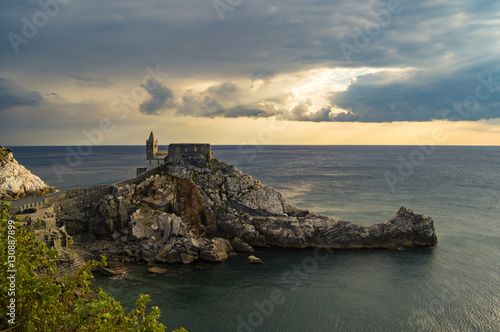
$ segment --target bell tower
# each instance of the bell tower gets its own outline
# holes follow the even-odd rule
[[[148,160],[152,160],[157,153],[158,151],[158,141],[159,140],[155,139],[153,132],[151,132],[151,133],[148,140],[146,140],[146,159]]]

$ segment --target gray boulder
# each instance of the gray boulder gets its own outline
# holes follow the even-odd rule
[[[241,239],[237,237],[232,240],[231,239],[231,244],[232,248],[236,251],[243,252],[253,252],[254,250],[254,248],[241,240]]]
[[[172,250],[168,252],[165,258],[166,258],[166,261],[171,264],[175,263],[179,263],[183,261],[182,260],[178,252],[174,250]]]
[[[146,227],[147,227],[142,219],[139,215],[139,211],[131,215],[131,223],[132,227],[131,228],[131,234],[135,239],[140,240],[145,239],[147,236],[146,231]]]
[[[262,260],[261,259],[256,257],[252,255],[248,257],[247,263],[252,264],[263,264]]]
[[[185,253],[181,253],[180,255],[181,259],[184,264],[189,264],[193,262],[197,257],[193,255]]]
[[[170,238],[171,230],[171,217],[168,213],[164,213],[157,217],[157,223],[158,229],[160,233],[162,243],[166,243],[169,238]]]

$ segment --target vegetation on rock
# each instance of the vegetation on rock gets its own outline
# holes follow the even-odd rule
[[[7,158],[12,152],[13,151],[7,148],[3,148],[5,147],[0,146],[0,163],[2,163],[6,157]]]

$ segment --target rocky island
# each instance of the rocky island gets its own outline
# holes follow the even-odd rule
[[[362,226],[332,217],[318,215],[289,203],[280,192],[241,172],[235,167],[213,158],[211,153],[196,153],[197,148],[177,150],[189,152],[167,158],[158,166],[143,172],[134,178],[88,191],[84,190],[78,195],[55,202],[44,213],[46,221],[45,239],[48,231],[53,245],[65,247],[73,243],[90,254],[107,256],[109,260],[125,262],[172,263],[189,263],[199,260],[218,262],[224,261],[232,250],[253,252],[253,247],[277,246],[298,248],[323,247],[338,249],[382,248],[389,249],[435,245],[437,240],[432,218],[414,212],[407,208],[401,207],[389,221],[368,226]]]
[[[28,170],[14,159],[12,151],[10,149],[0,146],[0,200],[9,200],[33,196],[42,196],[55,191],[54,189],[46,184],[38,177],[34,175]]]

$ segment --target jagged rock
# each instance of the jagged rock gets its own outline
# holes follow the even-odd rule
[[[217,225],[215,215],[211,207],[207,203],[203,193],[197,185],[191,180],[181,178],[176,181],[175,202],[174,206],[178,214],[182,213],[186,222],[190,224],[191,228],[195,234],[200,235],[206,234],[211,235],[217,233]]]
[[[171,215],[166,213],[164,213],[159,216],[158,215],[157,222],[158,229],[160,232],[160,236],[162,237],[161,242],[164,243],[170,238],[171,230]]]
[[[141,252],[141,258],[147,262],[152,261],[154,260],[156,255],[157,255],[154,251],[147,249],[142,249]]]
[[[181,237],[185,235],[186,234],[187,226],[180,218],[174,215],[175,216],[172,220],[171,225],[171,236],[174,237]]]
[[[218,224],[219,229],[221,234],[225,234],[229,236],[233,236],[238,237],[243,240],[247,243],[255,246],[259,246],[263,247],[267,246],[266,238],[256,230],[255,226],[251,224],[246,223],[239,219],[233,219],[227,220],[221,219]],[[249,219],[249,222],[253,221]]]
[[[134,252],[134,255],[133,256],[136,261],[139,262],[141,261],[141,256],[139,252]]]
[[[263,264],[262,260],[261,259],[256,257],[256,256],[251,255],[250,257],[249,255],[247,262],[250,264]]]
[[[130,221],[132,225],[131,230],[131,234],[135,239],[140,240],[144,239],[147,237],[146,230],[146,225],[145,225],[143,220],[140,215],[141,211],[139,210],[137,211],[131,215],[131,221]]]
[[[104,199],[99,202],[96,214],[94,218],[90,223],[90,232],[98,236],[109,236],[116,230],[118,230],[126,226],[128,222],[128,202],[122,197],[109,197],[108,199]]]
[[[11,150],[0,146],[0,200],[8,200],[31,196],[42,196],[55,191],[55,189],[44,183],[38,176],[34,175],[28,170],[14,159],[13,155]]]
[[[167,244],[160,249],[155,257],[155,260],[161,262],[165,262],[167,261],[166,258],[168,254],[171,249],[171,246]]]
[[[127,201],[124,197],[117,197],[115,200],[117,207],[117,217],[115,225],[115,228],[120,229],[127,227],[129,217],[128,213],[129,205]]]
[[[148,270],[150,273],[163,274],[168,272],[169,271],[165,268],[164,268],[153,266],[154,267],[149,267]]]
[[[195,254],[206,249],[206,244],[192,237],[187,237],[189,238],[186,238],[183,244],[186,249],[187,253]]]
[[[219,253],[218,253],[213,250],[206,250],[201,252],[200,253],[200,258],[203,260],[211,262],[221,262],[227,259],[227,253],[224,255],[220,256]]]
[[[193,255],[185,253],[181,253],[180,255],[181,259],[184,264],[188,264],[192,263],[195,259],[196,257]]]
[[[211,241],[212,243],[207,246],[207,250],[200,251],[200,258],[207,261],[214,262],[222,262],[228,258],[228,252],[233,250],[229,241],[225,239],[220,238],[216,238]]]
[[[254,250],[254,248],[241,240],[241,239],[237,237],[232,240],[231,239],[231,244],[232,248],[236,251],[243,252],[253,252]]]
[[[157,174],[135,185],[117,185],[102,192],[114,193],[89,202],[64,202],[57,211],[57,222],[66,224],[69,235],[75,234],[75,241],[88,236],[110,236],[118,229],[123,236],[118,238],[124,243],[128,239],[150,244],[147,255],[138,251],[139,246],[131,248],[135,260],[155,260],[161,262],[177,263],[199,259],[215,262],[224,261],[233,248],[240,251],[250,251],[253,246],[273,246],[303,248],[308,247],[326,247],[342,249],[369,248],[393,248],[434,245],[437,241],[432,219],[416,213],[406,208],[401,208],[392,219],[387,222],[368,226],[361,226],[338,218],[316,215],[287,202],[281,193],[241,172],[234,167],[215,160],[200,162],[189,159],[174,163],[167,163],[158,167]],[[158,208],[158,202],[168,202],[168,211]],[[123,220],[131,214],[130,223],[123,229]],[[227,240],[222,238],[233,239],[232,244]],[[145,211],[135,210],[139,207]]]
[[[303,217],[256,217],[251,221],[256,226],[256,230],[265,237],[268,244],[276,246],[301,248],[312,246],[328,247],[342,249],[373,248],[381,248],[394,249],[400,247],[410,247],[428,245],[432,245],[437,242],[432,219],[415,213],[409,209],[403,207],[396,214],[394,218],[385,223],[368,226],[362,226],[338,219],[309,214]]]
[[[233,251],[233,248],[232,248],[229,240],[220,238],[216,238],[212,240],[213,245],[213,249],[219,256],[222,260],[226,260],[228,256],[228,252]],[[210,244],[209,247],[211,247]]]
[[[175,263],[179,263],[183,261],[182,260],[178,252],[174,250],[172,250],[168,252],[165,258],[166,258],[167,262],[171,264]]]

